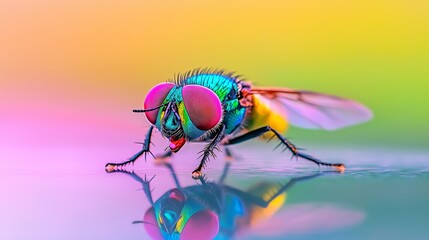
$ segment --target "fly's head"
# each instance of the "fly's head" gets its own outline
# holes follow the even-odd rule
[[[175,188],[168,191],[155,202],[153,206],[146,211],[144,218],[145,227],[150,236],[154,239],[185,239],[190,240],[213,239],[216,235],[219,229],[219,223],[218,214],[204,206],[190,195],[184,192],[180,189]]]
[[[163,136],[170,140],[169,148],[174,152],[179,151],[187,141],[195,140],[220,124],[223,116],[223,108],[218,96],[211,89],[198,85],[178,85],[171,83],[163,83],[157,85],[148,92],[144,104],[144,109],[155,109],[150,111],[145,111],[147,119],[160,130]]]

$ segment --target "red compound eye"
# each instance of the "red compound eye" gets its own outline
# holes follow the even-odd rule
[[[153,207],[149,208],[151,209],[148,209],[144,216],[144,220],[143,218],[144,223],[144,227],[146,231],[151,237],[151,238],[156,240],[160,240],[164,239],[159,228],[156,220],[155,211]]]
[[[152,88],[147,95],[145,100],[144,103],[144,109],[156,108],[157,107],[161,105],[167,96],[167,95],[170,91],[175,85],[171,83],[161,83]],[[147,118],[149,122],[150,122],[155,125],[159,110],[159,109],[151,111],[145,112]]]
[[[208,130],[212,128],[218,124],[221,119],[222,115],[222,108],[221,103],[217,95],[211,90],[205,87],[197,85],[188,85],[183,87],[182,94],[185,107],[192,122],[198,129],[203,130]]]
[[[194,214],[187,222],[181,234],[180,240],[209,240],[214,238],[217,234],[219,230],[219,223],[218,216],[214,212],[207,210],[203,210]]]

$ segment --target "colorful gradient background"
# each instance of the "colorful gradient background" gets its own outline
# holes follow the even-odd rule
[[[386,239],[427,236],[427,145],[429,141],[428,93],[429,89],[429,0],[358,0],[354,1],[332,0],[231,1],[79,0],[0,0],[0,225],[5,231],[0,231],[0,239],[142,239],[145,233],[131,224],[147,210],[147,203],[136,182],[118,175],[109,175],[104,172],[104,163],[124,161],[140,147],[131,142],[142,141],[148,125],[143,115],[133,114],[132,109],[141,107],[145,95],[152,86],[182,72],[198,67],[212,67],[235,71],[258,85],[313,90],[356,99],[373,109],[375,118],[369,123],[333,132],[291,129],[289,135],[295,143],[327,161],[344,161],[354,173],[304,184],[291,194],[291,202],[326,201],[353,207],[367,214],[366,223],[336,238],[367,238],[371,236]],[[282,172],[292,166],[309,166],[310,170],[317,170],[314,165],[302,161],[285,163],[279,160],[285,158],[267,147],[263,153],[244,144],[236,148],[241,156],[252,156],[252,150],[259,154],[243,164],[234,165],[242,172],[249,171],[253,181],[252,171],[259,170],[268,174]],[[201,148],[185,146],[174,162],[188,185],[196,183],[188,176],[198,162],[196,154]],[[174,184],[165,169],[163,175],[148,162],[138,161],[136,169],[157,175],[154,195],[159,196]],[[212,161],[207,171],[220,171],[224,161]],[[162,152],[167,145],[157,137],[155,153]],[[260,164],[261,156],[279,164]],[[238,173],[233,183],[246,183]]]
[[[124,146],[143,136],[145,119],[140,115],[132,114],[130,109],[140,107],[146,93],[151,86],[181,72],[198,67],[215,67],[238,72],[256,84],[264,86],[279,86],[325,92],[355,99],[367,105],[374,111],[375,119],[370,123],[332,133],[292,129],[290,135],[299,142],[364,142],[370,145],[390,145],[394,147],[426,146],[429,139],[427,103],[429,68],[429,2],[421,0],[402,1],[384,0],[342,1],[338,0],[314,1],[97,1],[90,0],[56,1],[15,1],[1,0],[0,5],[0,66],[1,146],[89,146],[96,143],[105,146]]]

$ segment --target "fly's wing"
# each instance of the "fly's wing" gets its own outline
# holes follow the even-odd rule
[[[354,225],[364,220],[365,216],[363,212],[336,206],[332,204],[305,203],[307,204],[298,204],[287,206],[278,213],[270,218],[252,226],[244,231],[239,233],[248,236],[267,236],[271,237],[278,236],[282,236],[292,234],[301,234],[335,230]]]
[[[254,94],[260,94],[276,104],[281,106],[286,112],[288,121],[293,125],[298,127],[310,129],[318,129],[333,130],[353,125],[367,121],[372,118],[372,112],[365,106],[355,101],[330,95],[308,91],[304,91],[282,88],[252,88],[251,93]]]

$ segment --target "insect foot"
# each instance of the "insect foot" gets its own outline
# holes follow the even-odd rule
[[[108,173],[116,171],[116,164],[111,164],[109,163],[105,165],[105,169],[107,173],[108,171]]]
[[[192,176],[194,179],[198,179],[202,176],[202,172],[198,170],[196,170],[192,172]]]
[[[334,166],[337,171],[343,173],[346,169],[346,168],[344,164],[335,164]]]

